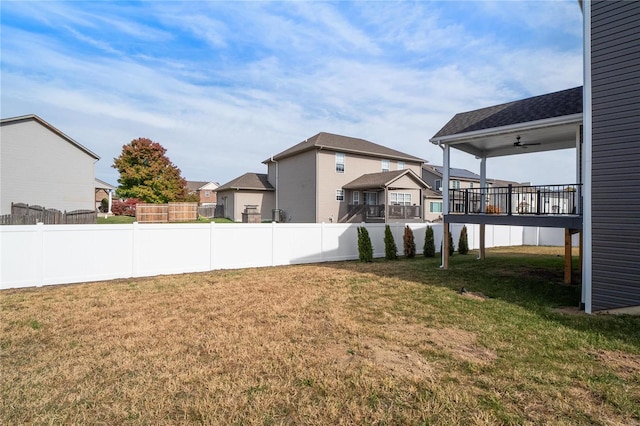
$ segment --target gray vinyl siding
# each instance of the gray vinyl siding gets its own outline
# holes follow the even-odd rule
[[[592,149],[592,306],[593,311],[640,305],[640,24],[640,1],[610,1],[592,2],[591,39],[592,112],[593,116]]]

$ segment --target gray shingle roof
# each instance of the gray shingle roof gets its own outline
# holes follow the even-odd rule
[[[480,175],[477,174],[465,169],[457,168],[449,168],[450,177],[455,177],[465,179],[480,180]],[[434,165],[424,165],[423,169],[434,172],[441,176],[443,175],[443,167]]]
[[[409,169],[403,170],[365,174],[359,177],[343,186],[344,189],[364,189],[383,188],[387,186],[395,180],[406,174],[413,176],[416,181],[424,188],[429,186],[418,176]]]
[[[197,190],[208,183],[210,182],[202,181],[187,181],[187,189],[190,191],[195,191]]]
[[[494,106],[457,114],[439,131],[433,136],[432,140],[441,137],[522,123],[582,113],[582,101],[583,87],[578,87]]]
[[[218,187],[216,191],[220,192],[226,190],[238,190],[242,189],[246,190],[250,190],[273,191],[274,189],[267,179],[267,174],[253,173],[249,172]]]
[[[362,139],[322,132],[281,152],[273,157],[274,160],[278,160],[306,151],[313,149],[328,149],[336,151],[358,153],[393,159],[398,159],[423,163],[425,160],[378,144]],[[271,159],[266,159],[264,163],[271,161]]]

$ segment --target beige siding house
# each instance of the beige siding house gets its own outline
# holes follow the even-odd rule
[[[430,187],[420,177],[423,159],[361,139],[322,132],[264,161],[268,168],[268,181],[275,190],[274,208],[282,212],[284,220],[292,222],[327,222],[368,221],[421,220],[422,192]],[[369,179],[361,180],[365,175],[370,175]]]
[[[243,222],[243,213],[248,207],[255,206],[260,214],[263,221],[272,220],[272,212],[274,208],[274,189],[268,181],[266,174],[252,173],[247,173],[229,182],[222,185],[217,188],[217,200],[218,206],[221,211],[220,216],[228,218],[236,222]]]
[[[95,210],[95,197],[94,164],[100,157],[37,116],[28,115],[13,118],[1,119],[0,126],[0,214],[10,214],[12,202],[18,202],[66,211],[85,209]]]

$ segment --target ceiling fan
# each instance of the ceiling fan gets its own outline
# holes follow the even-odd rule
[[[521,137],[519,134],[516,138],[516,142],[514,142],[513,146],[516,147],[520,147],[525,149],[529,146],[539,145],[542,143],[538,142],[532,142],[528,143],[524,142],[525,143],[521,142]]]

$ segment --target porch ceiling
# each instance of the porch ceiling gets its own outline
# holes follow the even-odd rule
[[[575,148],[582,121],[582,113],[571,115],[493,128],[433,138],[429,141],[435,144],[445,144],[480,158],[487,158],[556,150],[562,149]],[[520,135],[521,146],[514,145]]]

